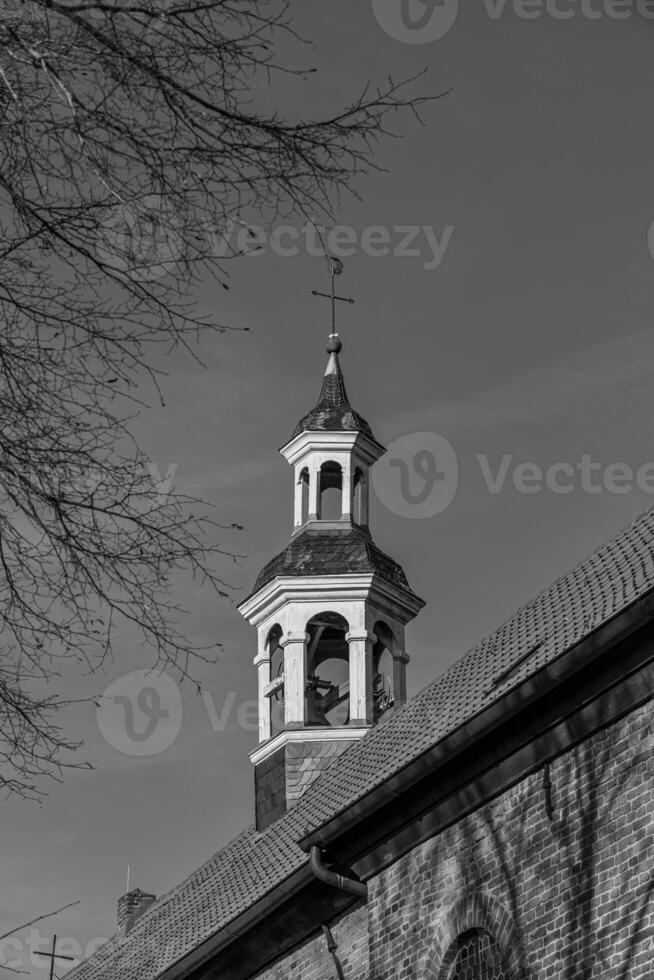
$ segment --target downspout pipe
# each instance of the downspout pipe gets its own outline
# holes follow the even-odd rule
[[[323,924],[322,929],[327,942],[328,951],[329,951],[333,958],[339,980],[345,980],[343,969],[338,954],[338,947],[335,941],[328,925]]]
[[[367,902],[368,894],[368,889],[365,883],[329,870],[324,866],[322,851],[319,846],[315,845],[310,848],[310,868],[316,878],[325,883],[363,899]]]

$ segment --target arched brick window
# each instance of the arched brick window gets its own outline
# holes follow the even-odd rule
[[[509,912],[493,895],[485,892],[465,893],[442,915],[436,925],[434,939],[423,957],[418,974],[422,980],[526,980],[522,962],[522,941]]]
[[[510,980],[510,974],[504,962],[496,940],[489,932],[481,929],[471,929],[459,935],[447,951],[441,971],[439,980]]]

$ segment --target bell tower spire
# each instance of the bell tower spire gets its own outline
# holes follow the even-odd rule
[[[405,626],[425,604],[410,587],[402,568],[373,543],[369,526],[369,471],[386,450],[375,438],[368,423],[350,405],[339,359],[343,344],[333,329],[326,346],[328,360],[317,403],[300,421],[280,451],[294,471],[293,528],[289,545],[262,569],[248,598],[238,607],[245,619],[257,629],[258,647],[254,662],[258,673],[259,745],[250,756],[255,768],[256,825],[261,830],[295,804],[309,784],[347,747],[365,735],[387,712],[406,701],[406,673]]]
[[[339,357],[343,345],[338,334],[331,334],[327,343],[328,360],[317,404],[297,424],[289,440],[280,451],[295,469],[294,532],[319,522],[324,529],[326,520],[334,524],[353,523],[367,530],[369,510],[369,468],[386,451],[376,440],[368,423],[350,405],[340,364]]]

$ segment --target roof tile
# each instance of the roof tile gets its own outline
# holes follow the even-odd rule
[[[378,574],[381,578],[405,589],[411,590],[401,566],[378,548],[371,540],[368,534],[356,526],[348,525],[342,529],[322,529],[308,528],[293,538],[284,550],[264,566],[257,578],[251,594],[255,594],[273,579],[280,576],[296,576],[342,574]]]
[[[359,431],[374,440],[374,437],[369,423],[353,410],[349,402],[337,353],[332,353],[323,381],[319,398],[314,408],[302,418],[293,431],[291,440],[304,431]]]

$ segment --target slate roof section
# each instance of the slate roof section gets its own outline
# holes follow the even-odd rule
[[[654,510],[648,512],[526,605],[402,708],[341,755],[338,762],[311,785],[295,807],[262,833],[247,829],[178,887],[161,898],[140,917],[126,938],[111,940],[90,959],[66,976],[79,980],[154,980],[168,967],[232,921],[308,861],[297,842],[311,830],[341,813],[506,693],[584,638],[588,633],[654,589]],[[496,686],[493,682],[504,675],[507,680]]]
[[[337,352],[332,352],[330,358],[318,401],[314,408],[302,418],[293,431],[290,441],[303,432],[308,431],[354,431],[359,432],[374,440],[373,434],[369,423],[353,410],[349,402]]]
[[[281,576],[296,576],[342,574],[377,574],[384,580],[411,591],[407,578],[401,566],[377,547],[366,533],[355,526],[348,526],[342,529],[307,529],[293,538],[283,551],[265,565],[257,578],[251,594],[253,595],[275,578]]]

